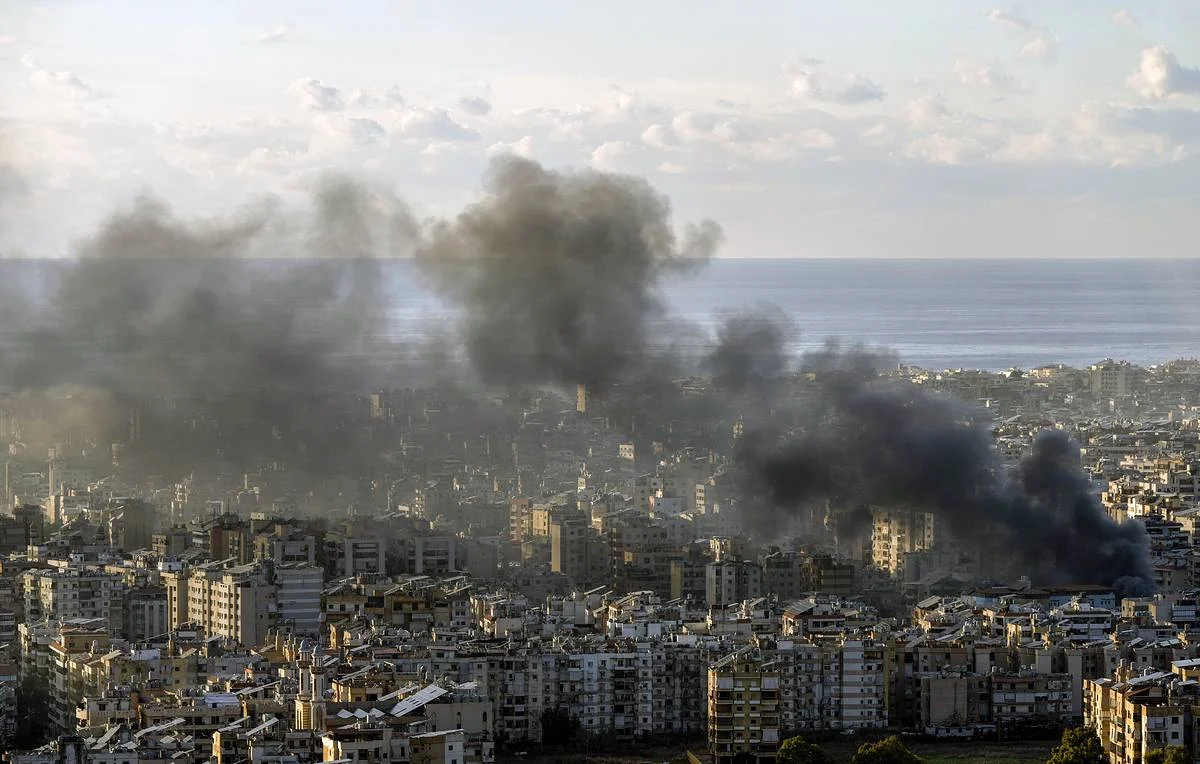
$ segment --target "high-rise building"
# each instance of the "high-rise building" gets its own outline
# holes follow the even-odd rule
[[[713,664],[708,671],[708,734],[709,750],[717,764],[730,764],[735,761],[773,762],[779,742],[779,718],[780,674],[752,648],[731,654]]]

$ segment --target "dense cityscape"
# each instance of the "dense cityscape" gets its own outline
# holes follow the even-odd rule
[[[527,3],[311,2],[185,3],[8,3],[0,17],[0,688],[1,764],[1200,764],[1200,370],[1193,214],[1200,196],[1200,3],[1190,0],[994,5],[988,0]]]
[[[660,386],[650,407],[630,402],[631,391],[485,395],[448,384],[367,394],[114,397],[97,393],[15,393],[0,399],[6,514],[0,522],[0,744],[12,764],[134,764],[151,761],[286,764],[321,761],[485,763],[544,751],[550,756],[674,747],[701,762],[770,761],[789,737],[862,741],[897,733],[914,743],[1050,740],[1080,724],[1094,730],[1112,762],[1140,762],[1158,748],[1196,749],[1200,708],[1200,565],[1199,361],[1180,361],[1148,368],[1107,360],[1083,370],[1054,366],[1000,373],[893,366],[866,372],[833,350],[809,355],[773,384],[769,417],[783,432],[814,428],[804,414],[826,385],[862,385],[924,412],[904,451],[920,451],[941,405],[951,405],[966,432],[984,432],[1002,467],[1016,466],[1032,496],[1048,430],[1078,443],[1055,457],[1087,486],[1066,510],[1073,527],[1104,526],[1105,539],[1082,530],[1060,549],[1006,530],[1007,520],[974,515],[974,534],[941,499],[947,490],[887,485],[897,500],[846,484],[804,492],[770,478],[773,467],[749,448],[761,391],[741,399],[747,414],[705,404],[727,378],[685,377]],[[857,465],[861,484],[894,469],[883,452]],[[714,414],[689,418],[648,415],[682,410]],[[900,471],[924,470],[917,454]]]

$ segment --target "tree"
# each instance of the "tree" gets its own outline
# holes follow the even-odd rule
[[[47,687],[28,676],[17,687],[16,696],[18,710],[17,717],[17,731],[12,743],[15,750],[26,750],[35,748],[47,743],[51,736],[49,721],[50,697]]]
[[[799,736],[795,736],[784,740],[779,747],[775,764],[828,764],[828,757],[823,749]]]
[[[573,742],[580,728],[579,720],[573,718],[565,708],[546,708],[542,713],[540,718],[542,730],[542,744],[551,747],[561,747]]]
[[[872,743],[863,743],[851,759],[851,764],[920,764],[922,760],[908,749],[898,737],[892,736]]]
[[[1144,760],[1145,764],[1191,764],[1192,759],[1187,753],[1186,749],[1181,746],[1170,746],[1163,748],[1155,749],[1147,753]]]
[[[1052,752],[1046,764],[1107,764],[1108,760],[1104,752],[1099,738],[1093,729],[1085,727],[1075,727],[1064,731],[1059,745]]]

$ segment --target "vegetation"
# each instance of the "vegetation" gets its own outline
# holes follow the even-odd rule
[[[565,747],[574,742],[580,730],[580,724],[578,720],[572,717],[565,708],[556,707],[545,709],[542,713],[540,719],[542,730],[542,745],[549,747]]]
[[[1092,729],[1084,727],[1076,727],[1064,731],[1059,745],[1052,752],[1046,764],[1107,764],[1108,760],[1103,750],[1100,739]]]
[[[862,744],[851,759],[851,764],[921,764],[921,758],[911,752],[897,736],[892,736],[882,740]]]
[[[775,764],[828,764],[829,758],[822,748],[813,743],[809,742],[802,737],[796,736],[784,740],[779,747]]]
[[[12,742],[14,750],[29,750],[45,744],[51,737],[49,717],[50,699],[47,687],[31,678],[26,678],[17,686],[17,730]]]
[[[1144,764],[1191,764],[1192,759],[1187,753],[1186,749],[1181,746],[1168,746],[1168,747],[1156,749],[1147,753],[1144,760]]]

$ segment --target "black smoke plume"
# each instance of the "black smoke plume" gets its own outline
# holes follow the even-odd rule
[[[1115,523],[1103,509],[1080,465],[1078,448],[1063,431],[1045,431],[1036,438],[1031,452],[1013,471],[1006,468],[998,454],[988,427],[963,402],[910,385],[873,378],[873,369],[881,364],[870,352],[827,350],[802,360],[801,366],[812,376],[812,397],[798,427],[779,438],[771,434],[752,435],[740,446],[740,462],[777,507],[789,508],[827,499],[836,506],[896,508],[932,513],[961,542],[985,542],[1045,583],[1103,583],[1116,586],[1125,595],[1154,590],[1144,529],[1137,522]]]
[[[679,242],[671,226],[670,202],[640,178],[595,172],[557,173],[520,158],[498,160],[490,170],[483,199],[452,220],[435,223],[417,258],[434,287],[461,308],[461,335],[469,358],[484,383],[506,386],[555,385],[566,389],[582,383],[598,392],[636,371],[648,354],[650,322],[665,312],[659,283],[667,272],[710,258],[722,239],[720,227],[709,221],[688,228]]]
[[[790,370],[792,356],[788,345],[795,332],[790,319],[778,307],[764,306],[754,310],[727,316],[718,329],[715,345],[707,357],[704,366],[715,387],[731,393],[739,393],[773,387],[786,377]]]

